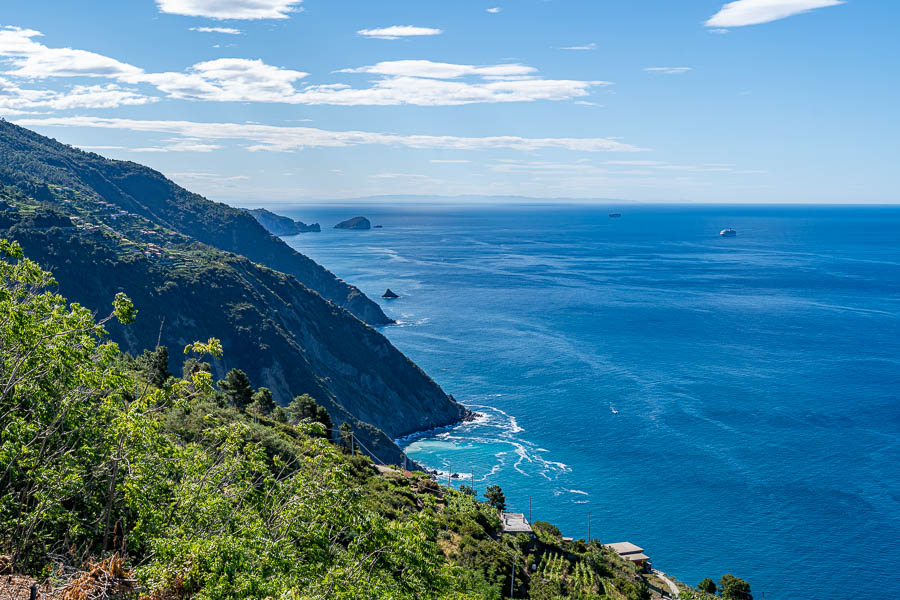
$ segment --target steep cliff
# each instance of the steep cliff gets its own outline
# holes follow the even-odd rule
[[[53,272],[62,291],[72,300],[99,310],[120,290],[130,295],[141,312],[138,321],[126,329],[111,327],[112,337],[133,354],[156,345],[158,337],[170,348],[171,370],[179,372],[182,359],[178,350],[193,340],[219,337],[225,349],[225,358],[214,365],[218,377],[234,366],[247,372],[254,386],[267,386],[282,405],[298,394],[309,393],[328,409],[336,423],[349,421],[368,447],[386,461],[399,462],[402,453],[391,439],[411,432],[453,423],[466,416],[467,411],[374,329],[289,275],[195,240],[169,224],[199,222],[196,218],[178,214],[175,204],[164,204],[167,219],[151,218],[157,214],[125,195],[115,204],[89,187],[59,187],[44,180],[45,171],[58,177],[58,165],[42,144],[40,160],[20,160],[28,150],[7,124],[0,131],[0,159],[8,153],[8,146],[18,144],[19,163],[38,165],[29,172],[1,169],[0,201],[12,208],[3,212],[7,227],[0,235],[20,241],[29,256]],[[210,227],[229,232],[236,212],[259,227],[247,212],[209,208],[203,219]],[[202,203],[200,196],[190,195],[185,212]],[[128,164],[120,168],[136,172],[144,167]],[[93,175],[78,174],[72,181],[90,180]],[[105,164],[107,171],[121,167]],[[221,214],[223,223],[212,217]]]

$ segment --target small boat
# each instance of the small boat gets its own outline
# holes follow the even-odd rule
[[[619,218],[622,216],[621,213],[615,212],[611,213],[610,212],[608,216],[611,218]]]
[[[731,228],[728,228],[721,230],[719,235],[723,237],[735,237],[737,233],[735,229]]]
[[[614,407],[611,405],[610,404],[610,409],[613,415],[614,414],[618,414],[618,410]]]

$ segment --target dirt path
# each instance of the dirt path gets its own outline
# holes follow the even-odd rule
[[[674,582],[667,578],[665,574],[660,571],[654,569],[652,572],[657,576],[663,581],[664,581],[669,588],[672,598],[678,598],[679,594],[678,588]]]

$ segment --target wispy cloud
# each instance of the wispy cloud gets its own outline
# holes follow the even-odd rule
[[[815,9],[843,4],[845,0],[736,0],[725,5],[705,23],[707,27],[723,28],[736,27],[766,23],[810,11]]]
[[[493,7],[491,8],[486,9],[486,12],[493,14],[501,13],[502,9],[501,7]]]
[[[596,42],[592,42],[584,45],[569,46],[567,47],[561,47],[560,50],[573,51],[588,51],[596,49]]]
[[[216,33],[232,35],[240,35],[243,33],[240,29],[225,27],[192,27],[188,29],[192,31],[204,33]]]
[[[253,20],[264,19],[287,19],[291,13],[299,11],[302,0],[157,0],[157,4],[161,12],[181,15],[219,19]]]
[[[471,163],[471,160],[461,159],[432,159],[428,162],[436,164],[464,164]]]
[[[356,32],[359,36],[390,40],[395,40],[403,37],[432,36],[443,34],[443,30],[437,28],[421,27],[408,25],[406,26],[392,26],[383,28],[367,29],[363,29]]]
[[[149,132],[180,136],[191,143],[208,143],[224,140],[238,140],[246,143],[245,148],[251,151],[266,151],[289,152],[318,147],[345,147],[365,145],[397,146],[424,149],[480,150],[505,149],[528,151],[553,148],[585,152],[641,152],[642,148],[607,138],[528,138],[513,136],[470,137],[390,134],[361,131],[336,131],[305,127],[292,127],[239,123],[212,123],[185,121],[141,120],[76,116],[77,117],[24,118],[15,120],[18,124],[30,127],[79,127]]]
[[[692,67],[651,67],[649,68],[645,68],[644,71],[653,73],[666,74],[682,74],[687,72],[693,70]]]
[[[399,60],[395,61],[386,61],[368,66],[344,69],[338,72],[345,73],[365,73],[392,76],[443,79],[451,79],[471,75],[487,77],[526,76],[531,76],[538,70],[533,67],[517,64],[505,64],[489,66],[481,66],[436,62],[425,60]]]

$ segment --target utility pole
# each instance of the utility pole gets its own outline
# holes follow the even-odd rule
[[[511,576],[510,593],[509,598],[512,600],[514,596],[514,589],[515,567],[515,561],[516,557],[514,555],[512,563]]]
[[[532,498],[533,497],[529,496],[529,523],[532,523]]]
[[[474,469],[471,474],[471,479],[472,485],[473,493],[477,498],[477,491],[475,485]]]
[[[588,517],[588,538],[587,542],[590,543],[591,539],[591,513],[589,510]]]
[[[448,487],[452,487],[451,481],[452,473],[452,463],[448,465]]]

